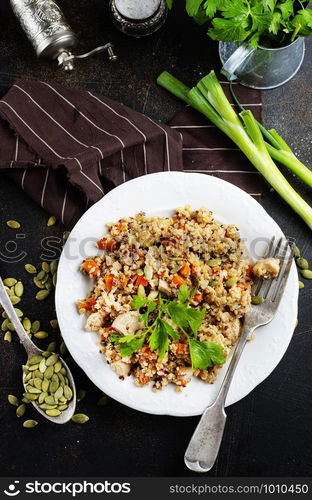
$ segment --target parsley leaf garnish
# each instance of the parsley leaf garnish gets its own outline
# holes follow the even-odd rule
[[[158,351],[159,360],[162,361],[169,348],[170,343],[170,339],[179,340],[181,335],[188,341],[192,366],[195,369],[205,369],[216,364],[221,364],[225,362],[222,345],[212,342],[202,342],[196,339],[201,324],[204,318],[206,310],[193,307],[189,305],[189,301],[193,298],[198,289],[188,289],[186,285],[182,285],[179,290],[177,300],[170,299],[159,294],[157,298],[153,300],[147,298],[134,295],[132,299],[131,306],[140,312],[140,317],[144,322],[145,329],[139,334],[124,336],[117,333],[113,332],[110,338],[111,342],[118,344],[122,356],[128,356],[132,354],[146,343],[152,351]]]

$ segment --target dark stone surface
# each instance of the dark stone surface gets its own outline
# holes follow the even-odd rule
[[[15,338],[11,345],[1,341],[0,396],[2,445],[0,449],[1,475],[76,476],[175,476],[193,475],[183,465],[184,451],[198,419],[162,417],[143,414],[127,408],[112,400],[102,409],[95,404],[100,394],[78,367],[74,367],[78,387],[88,390],[87,398],[79,404],[79,410],[90,415],[90,422],[82,426],[70,424],[61,428],[40,419],[40,424],[35,430],[24,430],[15,415],[15,409],[6,403],[7,393],[21,395],[20,366],[24,359],[24,352]],[[195,25],[178,6],[171,13],[165,26],[160,32],[141,40],[130,39],[115,30],[107,16],[107,1],[101,0],[58,1],[80,40],[79,51],[88,50],[109,40],[114,41],[120,60],[112,66],[101,56],[82,62],[72,74],[66,75],[56,70],[53,64],[39,62],[9,8],[9,0],[0,0],[0,94],[4,93],[14,78],[23,77],[56,81],[101,92],[153,117],[166,121],[183,105],[155,85],[155,77],[166,68],[190,84],[214,67],[218,68],[217,45],[208,40],[203,29]],[[248,396],[228,409],[228,423],[216,467],[207,475],[220,476],[310,476],[312,472],[312,444],[310,435],[312,387],[311,349],[312,345],[311,314],[311,286],[306,280],[306,288],[300,292],[299,311],[299,325],[284,358],[272,374]],[[300,73],[284,87],[264,93],[264,123],[277,128],[304,161],[311,165],[312,116],[311,105],[312,58],[311,54],[312,40],[308,40],[305,60]],[[0,262],[0,276],[18,276],[26,283],[31,281],[22,268],[26,261],[37,264],[42,258],[41,240],[48,236],[62,237],[62,229],[59,225],[46,229],[47,215],[1,175],[0,179],[1,249],[7,240],[15,240],[16,233],[5,226],[5,221],[14,217],[23,224],[19,234],[24,234],[26,238],[18,240],[18,250],[24,249],[28,256],[16,264]],[[311,232],[276,194],[267,191],[262,204],[286,233],[296,238],[304,254],[311,257]],[[43,328],[50,331],[49,341],[60,338],[49,326],[49,320],[55,317],[53,299],[39,304],[34,300],[35,289],[29,282],[21,307],[31,319],[40,318]],[[311,202],[311,195],[301,182],[288,175],[295,187]],[[28,418],[37,417],[36,412],[29,407]],[[38,341],[44,347],[48,341]]]

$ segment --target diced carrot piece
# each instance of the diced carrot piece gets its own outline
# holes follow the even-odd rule
[[[179,272],[182,276],[187,277],[191,274],[191,270],[190,266],[188,262],[184,261],[182,265],[182,267]]]
[[[248,266],[246,270],[246,275],[247,277],[251,277],[253,274],[253,265],[252,264],[248,265]]]
[[[120,221],[116,226],[116,229],[120,232],[124,232],[126,228],[126,224]]]
[[[129,276],[124,276],[121,282],[122,286],[123,287],[124,287],[128,284],[129,280]]]
[[[144,385],[148,383],[150,379],[147,375],[141,374],[139,376],[139,380],[140,384]]]
[[[105,238],[103,238],[97,242],[97,245],[99,249],[110,251],[114,251],[116,247],[116,242],[113,240],[108,240]]]
[[[110,292],[113,286],[114,282],[114,275],[110,274],[104,277],[105,288],[107,292]]]
[[[87,310],[91,310],[93,306],[96,302],[96,299],[92,297],[88,299],[87,299],[84,301],[79,301],[78,303],[78,307]]]
[[[135,283],[135,286],[144,285],[142,286],[147,286],[148,284],[148,282],[143,275],[137,275]]]
[[[202,293],[198,292],[199,293],[196,293],[194,297],[194,301],[198,303],[202,302],[203,298],[203,297]]]
[[[90,259],[86,260],[85,260],[81,266],[81,269],[87,272],[89,275],[94,276],[99,272],[99,268],[95,261]]]
[[[185,284],[185,279],[184,279],[179,275],[174,275],[172,279],[172,283],[178,287],[179,287],[184,284]]]
[[[181,354],[185,353],[186,347],[186,345],[182,343],[178,343],[177,346],[177,353]]]

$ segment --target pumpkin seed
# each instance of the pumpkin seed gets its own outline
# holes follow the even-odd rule
[[[45,397],[45,403],[48,404],[53,405],[55,404],[55,400],[53,396],[51,395],[49,395]]]
[[[66,375],[67,373],[66,369],[64,368],[66,367],[62,367],[62,369],[60,371],[61,374]]]
[[[67,403],[67,399],[63,396],[59,398],[59,403],[66,404]]]
[[[37,320],[36,320],[32,323],[31,328],[32,333],[37,333],[39,331],[40,327],[40,322]]]
[[[5,311],[3,311],[1,316],[3,317],[1,318],[7,319],[7,315]]]
[[[47,298],[49,296],[50,292],[51,291],[44,289],[46,290],[39,290],[41,291],[37,292],[36,297],[37,300],[43,300]]]
[[[48,392],[49,388],[50,382],[47,378],[44,378],[42,382],[42,391],[44,392]]]
[[[26,331],[29,331],[31,328],[31,322],[29,318],[25,317],[23,320],[23,326]]]
[[[81,389],[80,389],[77,394],[77,400],[78,402],[82,401],[85,397],[87,392],[85,391],[87,390]]]
[[[301,271],[302,276],[306,279],[312,279],[312,270],[306,269],[302,270]]]
[[[37,272],[37,270],[35,266],[31,264],[25,264],[25,266],[24,266],[27,273],[32,274],[38,273]]]
[[[19,303],[21,299],[19,299],[21,298],[15,295],[12,295],[9,297],[12,304],[13,305],[15,305]]]
[[[252,296],[251,299],[251,303],[254,305],[259,305],[263,303],[264,303],[265,299],[263,297],[259,296]]]
[[[47,226],[49,227],[54,225],[56,223],[56,219],[55,216],[50,216],[50,217],[47,222]]]
[[[19,229],[21,226],[19,222],[14,220],[8,220],[6,223],[8,227],[15,229]]]
[[[54,341],[50,343],[49,344],[47,348],[47,352],[48,350],[51,354],[51,352],[55,352],[56,348],[56,342]]]
[[[51,327],[55,329],[58,328],[58,323],[57,319],[52,319],[54,320],[50,320],[50,323]]]
[[[39,369],[39,364],[35,364],[37,365],[32,365],[28,367],[28,370],[31,371],[37,371],[35,370]]]
[[[39,364],[39,369],[40,373],[44,374],[44,373],[46,369],[46,363],[44,358],[43,357]]]
[[[48,395],[49,394],[45,391],[43,391],[39,396],[38,401],[39,405],[43,404],[45,399]]]
[[[107,395],[103,394],[99,400],[97,402],[97,406],[98,406],[102,407],[107,405],[109,399]]]
[[[37,280],[41,281],[44,277],[45,279],[46,273],[43,269],[42,269],[36,276]]]
[[[30,404],[30,400],[26,398],[22,398],[22,402],[26,404]]]
[[[236,283],[238,279],[239,278],[233,277],[231,278],[230,278],[226,281],[225,285],[228,287],[230,287],[236,284]]]
[[[54,274],[53,277],[52,282],[54,286],[55,287],[56,287],[57,281],[57,274]]]
[[[24,403],[19,406],[18,407],[16,410],[16,414],[18,418],[23,417],[26,411],[26,404]]]
[[[73,395],[73,393],[71,389],[68,385],[65,385],[64,388],[64,396],[69,402],[72,399]]]
[[[49,277],[48,273],[41,281],[43,285],[44,283],[44,287],[45,285],[49,278]]]
[[[32,377],[30,381],[29,380],[29,385],[34,386],[34,381]],[[31,374],[32,375],[33,375],[32,371]]]
[[[18,281],[14,278],[6,278],[3,282],[6,287],[10,287],[14,286],[17,282]]]
[[[48,416],[55,417],[59,416],[61,413],[61,411],[57,409],[52,409],[50,410],[46,410],[45,412]]]
[[[42,390],[42,380],[39,378],[35,378],[34,381],[34,387],[40,390],[41,392]]]
[[[16,396],[9,394],[7,397],[9,403],[14,406],[18,406],[19,405],[18,398]]]
[[[16,331],[15,330],[15,329],[12,323],[10,322],[7,323],[7,328],[12,332]]]
[[[61,361],[57,361],[54,366],[54,372],[56,373],[60,372],[61,368],[62,368],[62,364]]]
[[[59,398],[63,396],[63,387],[59,386],[55,392],[54,395],[55,400],[59,400]],[[51,392],[53,392],[52,390]]]
[[[1,329],[3,331],[5,331],[7,328],[8,322],[9,324],[9,319],[7,318],[2,322]]]
[[[35,420],[26,420],[25,422],[24,420],[23,427],[26,428],[33,428],[38,425],[38,422]]]
[[[58,409],[61,411],[62,411],[68,408],[68,405],[66,404],[61,404],[63,405],[58,405]]]
[[[58,265],[58,262],[55,260],[51,262],[50,265],[50,271],[52,274],[53,276],[56,273]]]
[[[42,360],[43,359],[41,355],[36,355],[29,358],[28,363],[30,365],[32,365],[40,363]]]
[[[157,298],[158,296],[158,291],[154,290],[150,292],[147,298],[150,300],[153,300]]]
[[[43,378],[44,378],[42,373],[38,370],[37,370],[34,372],[33,373],[34,378],[40,378],[38,379],[43,380]]]
[[[41,265],[42,269],[45,273],[49,273],[50,271],[50,267],[49,263],[44,261]]]
[[[57,408],[57,404],[50,405],[45,403],[39,405],[41,409],[47,410],[48,409],[53,409]]]
[[[294,248],[294,256],[296,257],[300,257],[301,252],[300,251],[299,247],[295,245]]]
[[[18,317],[21,318],[23,315],[23,311],[17,308],[14,308],[15,311]]]
[[[39,331],[33,335],[35,336],[35,337],[39,339],[44,339],[48,337],[48,332],[44,331]]]
[[[47,281],[43,284],[45,284],[45,288],[49,291],[51,291],[53,287],[52,279],[49,277]]]
[[[48,351],[44,351],[43,350],[42,355],[44,358],[47,358],[52,354]]]
[[[210,259],[205,263],[208,265],[212,267],[219,266],[221,263],[222,262],[218,259]]]
[[[11,342],[12,340],[12,336],[11,331],[7,331],[4,335],[4,340],[8,342]]]
[[[78,424],[82,424],[86,423],[89,419],[90,418],[86,415],[81,413],[79,414],[77,414],[73,415],[72,420],[73,422]]]
[[[67,350],[67,348],[64,342],[62,342],[60,346],[60,352],[63,357],[66,354]]]
[[[299,280],[298,285],[299,285],[299,289],[305,288],[303,287],[305,286],[303,282]]]
[[[8,286],[6,286],[4,287],[6,291],[9,296],[12,295],[13,291],[12,293],[11,287],[10,289]]]
[[[23,396],[31,401],[34,401],[38,399],[38,394],[34,393],[31,393],[27,392],[23,394]]]
[[[152,279],[153,275],[153,270],[150,266],[146,265],[144,268],[144,274],[147,281],[150,281]]]
[[[15,294],[17,297],[21,297],[23,295],[24,291],[24,287],[22,282],[20,281],[15,284],[14,289]]]
[[[38,388],[31,386],[33,385],[28,384],[26,388],[27,392],[31,394],[39,394],[41,393],[41,389],[36,389]]]
[[[58,361],[59,355],[57,354],[53,354],[46,359],[46,366],[48,366],[48,367],[53,365]]]
[[[24,383],[26,383],[31,379],[32,375],[31,371],[30,373],[27,374],[24,379]]]
[[[50,384],[49,391],[51,393],[55,393],[59,387],[59,382],[57,382],[54,380],[52,380]]]
[[[47,379],[51,379],[52,376],[54,372],[54,367],[52,366],[48,366],[48,367],[45,372],[44,375],[45,378]]]
[[[63,238],[64,242],[67,240],[70,235],[70,231],[64,231],[63,234]]]
[[[308,269],[309,268],[309,264],[307,260],[308,259],[302,258],[304,257],[300,257],[296,259],[296,263],[298,267],[304,270]]]
[[[141,283],[138,287],[137,291],[137,295],[140,297],[145,297],[146,295],[144,286]]]
[[[37,277],[34,277],[33,280],[34,284],[39,288],[41,289],[45,289],[45,285],[39,280],[38,281]]]

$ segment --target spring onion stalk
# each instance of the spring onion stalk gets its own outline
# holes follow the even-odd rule
[[[269,142],[265,142],[267,150],[272,158],[290,169],[310,187],[312,187],[312,171],[303,164],[295,155],[288,145],[274,129],[267,130],[261,123],[257,122],[260,129],[263,135]],[[246,109],[241,105],[236,96],[233,89],[232,84],[230,84],[230,89],[234,102],[242,112]]]
[[[200,80],[196,86],[190,89],[167,72],[163,72],[157,79],[158,84],[162,86],[191,106],[203,114],[229,137],[242,151],[250,161],[280,195],[306,223],[312,230],[312,209],[291,186],[276,166],[269,153],[260,128],[251,111],[245,110],[237,114],[229,102],[214,72],[212,72]],[[277,140],[276,136],[273,132],[272,137]]]

